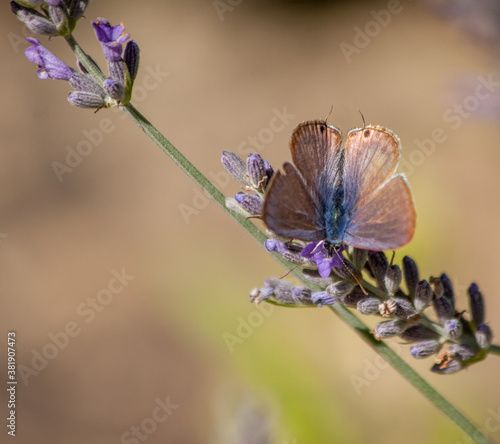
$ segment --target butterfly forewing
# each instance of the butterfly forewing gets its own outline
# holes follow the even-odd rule
[[[333,184],[335,181],[335,176],[340,175],[340,150],[341,136],[340,131],[329,125],[324,121],[318,120],[300,123],[291,135],[290,146],[293,162],[305,180],[309,187],[318,188],[318,176],[323,174],[333,176],[329,178]]]
[[[316,241],[324,238],[324,228],[318,215],[318,206],[317,197],[311,194],[297,169],[291,164],[287,162],[283,166],[284,173],[277,171],[274,176],[267,191],[263,206],[263,219],[267,227],[280,236],[299,239],[306,241]]]
[[[371,196],[393,176],[397,168],[400,159],[401,147],[399,140],[390,130],[376,126],[367,126],[363,128],[350,131],[346,139],[345,148],[344,184],[345,188],[345,209],[349,212],[355,212],[359,210],[370,200]]]

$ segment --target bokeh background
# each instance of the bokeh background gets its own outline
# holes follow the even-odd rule
[[[118,112],[103,109],[97,113],[69,106],[65,98],[70,89],[65,82],[37,80],[36,67],[24,58],[24,31],[5,3],[0,18],[2,28],[0,194],[0,321],[4,345],[8,330],[17,332],[18,391],[17,438],[18,443],[289,443],[466,443],[464,435],[390,368],[328,309],[257,308],[248,301],[249,290],[284,270],[194,186],[156,146]],[[259,152],[276,167],[289,158],[288,138],[298,122],[325,117],[333,106],[329,121],[345,131],[361,125],[360,109],[367,122],[390,127],[402,139],[404,164],[418,207],[418,227],[413,243],[396,253],[398,262],[407,253],[417,260],[423,277],[447,272],[456,286],[458,306],[467,310],[466,287],[475,280],[487,299],[487,318],[494,331],[500,331],[500,304],[497,297],[500,201],[500,68],[498,47],[500,20],[496,2],[344,2],[242,1],[93,1],[74,33],[78,41],[100,64],[104,60],[89,23],[101,16],[115,24],[122,21],[142,50],[134,103],[205,175],[219,179],[219,187],[227,196],[239,191],[239,184],[222,180],[221,150],[249,151],[249,137],[259,140]],[[454,376],[438,376],[428,372],[433,360],[413,361],[405,344],[389,341],[427,380],[498,441],[500,437],[499,358],[494,356]],[[69,152],[93,136],[92,151],[58,180],[52,162],[65,163]],[[62,39],[40,40],[68,64],[74,59]],[[131,278],[108,300],[103,291],[122,270]],[[268,130],[276,113],[287,114],[280,131]],[[475,95],[480,79],[489,79],[490,94]],[[2,418],[7,414],[5,389],[0,392]],[[0,362],[5,381],[6,349],[3,345]],[[141,440],[131,435],[143,426]],[[45,352],[51,359],[36,358]],[[74,334],[62,339],[67,329]]]

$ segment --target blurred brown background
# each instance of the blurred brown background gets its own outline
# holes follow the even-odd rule
[[[264,315],[248,302],[248,292],[268,277],[282,275],[283,269],[215,206],[199,196],[195,187],[154,144],[118,112],[77,110],[65,101],[70,87],[64,82],[37,80],[36,67],[25,59],[22,25],[3,5],[2,73],[0,258],[1,324],[4,344],[9,330],[17,333],[18,386],[17,439],[18,443],[289,443],[466,443],[466,437],[400,377],[378,360],[372,351],[327,309],[269,309]],[[500,106],[499,21],[495,2],[480,2],[482,7],[451,2],[254,2],[248,1],[136,2],[122,1],[92,2],[74,37],[100,64],[104,60],[89,23],[101,16],[116,24],[122,21],[142,50],[134,103],[205,175],[218,176],[221,151],[246,148],[249,136],[261,141],[260,153],[276,167],[289,157],[288,136],[299,121],[326,117],[333,104],[330,121],[344,130],[361,125],[360,109],[367,122],[390,127],[402,139],[404,164],[418,207],[418,226],[414,242],[397,254],[398,262],[407,253],[416,259],[424,277],[446,271],[456,285],[459,308],[469,308],[464,292],[471,281],[477,281],[487,300],[487,319],[494,331],[500,331],[500,304],[497,297],[500,201]],[[500,439],[500,389],[497,378],[500,361],[496,356],[453,376],[437,376],[428,372],[433,360],[413,361],[405,344],[389,341],[427,380],[496,439]],[[90,138],[95,141],[90,154],[58,181],[52,162],[65,163],[69,151]],[[63,40],[40,38],[43,44],[71,65],[74,58]],[[290,116],[281,131],[268,132],[272,117],[283,110]],[[489,78],[490,94],[475,95],[477,84]],[[227,196],[239,191],[237,182],[219,186]],[[113,279],[124,270],[130,277],[121,288]],[[247,336],[228,348],[227,334]],[[1,390],[0,410],[6,418],[6,391]],[[3,346],[0,363],[5,376],[7,347]],[[188,218],[180,209],[189,207],[195,210]],[[424,140],[440,133],[437,143]],[[255,326],[242,331],[247,320]],[[141,429],[141,440],[131,435]],[[103,134],[102,124],[113,128]],[[460,118],[456,106],[464,107]]]

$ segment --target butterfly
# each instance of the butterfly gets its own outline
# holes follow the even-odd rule
[[[398,137],[390,130],[380,126],[369,125],[349,131],[343,145],[340,131],[322,120],[301,122],[292,133],[290,144],[293,163],[285,162],[281,171],[276,172],[266,191],[263,206],[263,220],[267,227],[276,234],[287,238],[313,242],[322,242],[328,247],[351,246],[356,248],[381,251],[399,248],[411,240],[415,230],[416,212],[410,188],[404,175],[395,173],[401,157],[401,145]]]

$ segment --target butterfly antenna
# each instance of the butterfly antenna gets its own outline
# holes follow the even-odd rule
[[[333,110],[333,106],[332,104],[330,110],[328,114],[324,120],[325,124],[326,123],[331,114]]]
[[[366,126],[366,124],[364,116],[359,108],[358,107],[358,111],[362,119],[363,125],[363,130]]]
[[[391,265],[393,265],[393,263],[395,256],[396,253],[395,250],[393,250],[391,259],[390,264]]]
[[[281,279],[282,279],[289,275],[293,270],[297,268],[297,265],[296,265],[289,270],[283,275],[278,278]]]
[[[363,287],[361,282],[350,269],[350,268],[345,267],[348,272],[353,278],[359,286],[363,293],[367,296],[368,296],[368,292]],[[344,263],[344,259],[345,259],[342,255],[338,253],[338,250],[334,250],[338,258]]]

